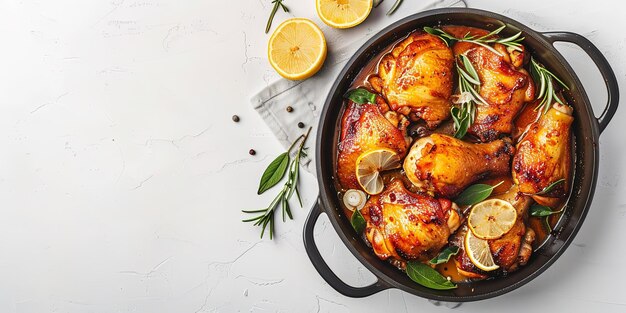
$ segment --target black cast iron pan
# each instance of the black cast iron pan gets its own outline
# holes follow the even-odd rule
[[[486,11],[463,8],[447,8],[423,12],[405,18],[389,26],[367,41],[346,64],[333,85],[324,105],[318,130],[316,146],[317,173],[320,195],[306,222],[304,229],[304,245],[311,261],[322,277],[337,291],[349,297],[365,297],[389,288],[397,288],[422,297],[441,301],[462,302],[480,300],[502,295],[527,283],[547,269],[564,251],[572,241],[588,212],[595,190],[598,168],[598,141],[600,133],[604,130],[615,113],[619,100],[619,92],[616,78],[608,62],[597,48],[583,36],[567,32],[553,32],[539,33],[524,25],[507,17]],[[395,41],[422,27],[443,24],[452,24],[494,29],[503,24],[507,25],[505,36],[522,30],[525,46],[545,65],[571,88],[566,98],[574,109],[575,167],[571,194],[564,214],[552,234],[538,250],[534,252],[528,264],[507,276],[495,279],[461,284],[455,290],[441,291],[425,288],[410,280],[408,276],[387,262],[380,260],[358,236],[343,213],[333,181],[337,151],[341,115],[343,108],[343,96],[360,70],[376,55]],[[321,213],[325,213],[342,240],[359,261],[377,277],[377,283],[364,287],[352,287],[340,280],[323,260],[314,242],[313,233],[314,226]],[[563,57],[552,45],[559,41],[577,44],[588,54],[599,69],[608,90],[608,102],[600,117],[596,118],[584,89],[576,74]]]

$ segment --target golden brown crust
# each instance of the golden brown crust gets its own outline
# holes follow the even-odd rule
[[[400,180],[393,180],[380,195],[372,196],[361,210],[362,214],[367,222],[365,234],[377,256],[382,259],[411,260],[426,260],[434,257],[447,242],[450,232],[448,220],[451,213],[452,203],[445,199],[436,199],[432,197],[413,193],[407,190]]]
[[[574,119],[571,115],[558,110],[553,107],[536,122],[531,125],[528,131],[517,146],[517,152],[513,160],[512,175],[515,183],[519,185],[521,192],[528,194],[538,193],[551,184],[561,179],[565,179],[564,183],[557,185],[549,194],[542,196],[537,196],[535,200],[544,203],[549,203],[549,200],[543,198],[558,198],[568,195],[571,167],[571,125]]]
[[[421,138],[414,143],[404,162],[404,169],[409,180],[417,187],[445,198],[451,198],[455,196],[472,183],[484,178],[504,175],[510,173],[510,161],[514,151],[511,141],[507,138],[487,143],[470,143],[448,136],[436,133],[427,137]]]
[[[454,55],[464,54],[469,59],[479,76],[481,84],[479,93],[486,103],[477,103],[475,120],[468,130],[470,134],[474,135],[484,142],[495,140],[503,135],[510,135],[513,130],[513,120],[526,102],[533,99],[535,91],[533,82],[526,70],[520,67],[524,61],[525,55],[523,46],[521,52],[508,50],[505,46],[495,43],[494,48],[498,53],[479,45],[467,42],[457,42],[453,47]],[[446,31],[457,33],[467,32],[481,36],[486,34],[486,31],[473,28],[463,27],[459,28],[451,27],[445,27]]]
[[[386,119],[381,111],[385,109],[386,104],[359,104],[349,101],[348,106],[343,114],[341,128],[341,135],[338,149],[337,174],[339,182],[344,189],[360,188],[355,173],[356,161],[360,155],[368,151],[381,148],[387,148],[397,152],[400,157],[404,156],[407,150],[407,145],[403,131],[398,128]],[[379,97],[378,101],[383,101]]]
[[[449,47],[437,37],[417,30],[393,48],[391,52],[382,57],[379,63],[377,76],[370,78],[370,83],[380,89],[392,109],[407,116],[412,113],[425,121],[430,128],[434,128],[440,123],[449,117],[451,108],[450,97],[452,93],[453,81],[452,69],[454,57]]]

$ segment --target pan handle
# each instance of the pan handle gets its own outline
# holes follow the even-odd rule
[[[551,44],[558,41],[573,43],[582,48],[591,58],[598,68],[603,78],[607,88],[608,98],[607,104],[601,115],[597,119],[599,124],[600,134],[606,128],[616,112],[619,102],[619,89],[616,77],[613,70],[604,56],[598,48],[593,43],[583,36],[570,32],[546,32],[542,33]]]
[[[360,298],[369,296],[389,288],[391,287],[384,283],[380,279],[376,282],[368,286],[362,287],[354,287],[345,283],[338,277],[334,273],[323,259],[314,241],[314,227],[319,217],[323,211],[321,202],[318,198],[318,200],[312,209],[305,223],[303,236],[305,249],[313,265],[325,281],[338,292],[346,296],[356,298]]]

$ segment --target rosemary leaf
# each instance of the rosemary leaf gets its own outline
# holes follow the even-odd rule
[[[553,103],[555,101],[563,105],[565,105],[563,101],[557,93],[556,86],[554,85],[559,85],[568,90],[570,89],[565,83],[539,63],[533,58],[531,58],[530,72],[535,84],[539,86],[536,98],[540,100],[535,110],[540,111],[544,114],[549,110]]]
[[[282,8],[284,12],[289,12],[288,8],[281,2],[284,0],[273,0],[272,2],[274,5],[272,9],[266,25],[265,33],[267,34],[271,28],[272,23],[276,13],[280,7],[281,8]]]
[[[402,4],[403,0],[396,0],[396,1],[390,9],[386,14],[388,16],[393,14],[398,8],[401,4]]]
[[[498,43],[518,51],[522,51],[521,44],[525,37],[521,37],[521,31],[511,36],[504,38],[498,38],[497,35],[507,27],[504,25],[494,30],[483,36],[479,37],[467,34],[460,38],[458,38],[440,29],[436,29],[428,27],[423,28],[425,32],[438,36],[449,45],[452,41],[467,42],[476,44],[486,48],[498,55],[502,55],[499,51],[495,50],[490,44]]]

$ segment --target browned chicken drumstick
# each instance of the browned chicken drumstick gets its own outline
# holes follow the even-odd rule
[[[365,233],[367,239],[371,244],[376,255],[383,260],[390,259],[402,261],[409,260],[424,260],[429,259],[436,255],[443,246],[448,242],[448,237],[460,226],[460,218],[451,201],[444,199],[436,199],[429,196],[416,194],[408,191],[400,180],[393,180],[380,195],[371,196],[361,211],[367,222]]]
[[[494,44],[493,48],[499,52],[499,54],[483,46],[468,42],[457,42],[453,47],[454,55],[464,54],[470,61],[477,72],[480,79],[479,95],[488,103],[477,103],[475,121],[469,128],[468,133],[476,136],[483,142],[492,141],[503,135],[510,135],[513,129],[513,120],[522,108],[524,103],[533,100],[535,91],[534,84],[527,71],[522,68],[525,58],[525,48],[520,46],[521,51],[517,51],[500,44]],[[470,35],[483,36],[489,33],[485,30],[462,26],[447,26],[442,29],[458,38]]]
[[[488,240],[489,247],[495,264],[499,266],[499,269],[493,272],[485,272],[476,267],[465,253],[464,248],[464,237],[469,230],[466,224],[457,231],[451,240],[451,244],[461,248],[454,260],[458,271],[463,275],[470,278],[484,279],[491,275],[499,275],[503,272],[510,272],[527,263],[532,253],[532,244],[535,239],[535,233],[531,228],[527,228],[524,221],[527,216],[527,210],[532,202],[531,198],[519,192],[518,186],[513,185],[509,191],[504,194],[493,197],[507,201],[517,210],[517,220],[513,226],[508,232],[498,239]]]
[[[375,90],[382,93],[392,109],[406,116],[412,113],[425,121],[430,128],[435,127],[450,116],[451,105],[450,101],[453,85],[453,76],[452,72],[454,57],[450,48],[437,37],[421,31],[416,31],[403,41],[396,45],[393,50],[381,59],[378,66],[378,75],[370,77],[370,82]]]
[[[560,197],[566,196],[569,186],[571,163],[571,133],[570,129],[574,119],[572,115],[572,108],[555,102],[547,113],[540,117],[538,121],[530,125],[529,129],[517,146],[517,152],[513,160],[512,176],[516,184],[520,185],[520,191],[526,194],[532,195],[533,199],[543,205],[553,206],[557,204]],[[546,194],[539,194],[547,187],[561,180],[563,182],[554,186],[551,191]]]
[[[356,161],[360,155],[368,151],[384,148],[393,149],[401,158],[405,155],[408,148],[408,144],[405,138],[407,121],[393,111],[389,111],[387,106],[382,98],[377,97],[377,104],[356,104],[350,100],[342,118],[341,133],[337,166],[337,174],[339,182],[344,189],[360,188],[356,176]]]
[[[418,139],[413,145],[405,159],[403,166],[407,177],[417,188],[445,198],[452,198],[471,184],[483,178],[508,174],[510,170],[510,161],[514,152],[514,148],[509,138],[494,141],[487,143],[470,143],[448,136],[435,133],[429,136]]]

